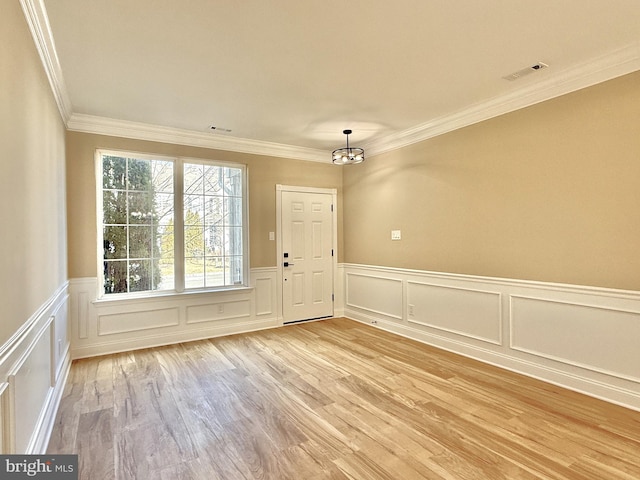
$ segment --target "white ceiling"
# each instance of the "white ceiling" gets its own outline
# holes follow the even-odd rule
[[[462,124],[497,114],[640,68],[640,3],[636,0],[393,0],[268,0],[44,0],[61,72],[59,81],[70,104],[71,124],[122,121],[193,132],[206,135],[307,148],[328,152],[344,143],[343,128],[353,129],[350,143],[377,146],[424,132],[448,119],[468,117]],[[502,77],[540,61],[550,67],[510,83]],[[210,132],[210,124],[232,132]]]

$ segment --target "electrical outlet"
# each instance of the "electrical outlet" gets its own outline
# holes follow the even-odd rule
[[[218,313],[220,314],[224,313],[224,304],[218,304]]]
[[[409,304],[408,307],[408,315],[410,316],[414,316],[414,306],[413,304]]]
[[[391,240],[401,240],[401,230],[392,230],[391,233]]]

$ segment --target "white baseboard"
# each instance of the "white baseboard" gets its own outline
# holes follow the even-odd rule
[[[640,410],[640,349],[636,346],[640,335],[640,292],[449,274],[372,266],[344,264],[344,316],[458,354],[529,376],[635,410]]]
[[[281,322],[273,320],[253,320],[255,321],[229,323],[217,327],[197,329],[189,329],[185,332],[155,333],[138,336],[129,340],[124,340],[97,342],[75,347],[73,351],[73,358],[78,359],[108,354],[132,351],[145,348],[150,348],[223,336],[267,329],[281,326]]]

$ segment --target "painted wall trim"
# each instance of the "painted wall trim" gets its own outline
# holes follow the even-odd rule
[[[28,25],[48,79],[63,122],[66,124],[69,120],[72,114],[72,106],[65,83],[55,46],[54,38],[52,34],[43,0],[20,0],[21,5]]]
[[[640,70],[640,41],[612,53],[556,73],[550,71],[546,80],[479,103],[382,138],[378,138],[363,145],[370,156],[388,152],[523,108]],[[327,163],[326,152],[322,150],[230,137],[214,137],[205,133],[73,113],[67,124],[68,128],[75,131],[178,144],[247,153]]]
[[[250,288],[175,295],[164,295],[113,301],[96,301],[98,279],[91,277],[70,280],[70,319],[71,355],[74,359],[146,348],[276,327],[282,325],[277,316],[276,279],[277,267],[250,269]]]
[[[507,286],[511,285],[559,292],[574,293],[587,293],[595,295],[610,296],[617,298],[626,298],[634,300],[640,299],[640,291],[617,289],[603,287],[579,285],[508,278],[504,277],[494,277],[432,271],[362,264],[354,264],[344,263],[340,265],[346,270],[350,268],[356,268],[360,272],[385,272],[396,275],[405,274],[413,274],[418,275],[421,279],[455,280],[475,282],[479,281],[486,284],[503,285]]]
[[[67,296],[67,292],[69,287],[69,282],[67,281],[60,285],[47,301],[42,304],[39,308],[7,341],[4,345],[0,346],[0,364],[2,363],[2,359],[11,354],[11,352],[15,350],[24,337],[28,335],[29,331],[33,329],[38,322],[50,310],[59,304],[62,298]]]
[[[59,366],[59,374],[57,380],[53,386],[48,397],[46,406],[37,428],[37,433],[34,437],[30,449],[30,453],[35,454],[45,454],[55,423],[57,413],[64,391],[65,386],[71,366],[70,348],[67,346],[65,353],[63,362]]]
[[[388,152],[426,140],[449,132],[557,97],[640,70],[640,41],[582,64],[576,65],[555,73],[551,67],[545,80],[511,92],[448,114],[386,137],[377,139],[363,145],[370,156]]]
[[[80,132],[114,136],[246,153],[328,163],[327,151],[322,150],[233,137],[221,137],[201,132],[93,116],[74,112],[63,77],[43,0],[20,0],[35,43],[40,55],[62,117],[68,129]],[[587,62],[554,73],[553,64],[547,71],[545,80],[448,114],[383,138],[379,138],[363,145],[370,156],[394,150],[476,123],[630,73],[640,70],[640,41]]]
[[[68,320],[68,282],[64,282],[54,293],[23,325],[0,350],[0,385],[7,385],[0,397],[2,414],[0,438],[1,454],[43,454],[47,446],[70,366],[70,352],[67,332]]]
[[[432,272],[367,265],[343,264],[344,282],[344,316],[430,345],[636,410],[640,411],[640,377],[633,370],[640,362],[640,351],[636,346],[640,333],[640,292],[593,287]],[[379,312],[380,302],[392,305],[402,302],[400,321]],[[402,282],[402,288],[384,289],[390,278]],[[422,285],[444,287],[440,289],[426,288],[416,292]],[[368,282],[349,281],[366,277]]]
[[[95,134],[182,145],[259,155],[271,156],[326,163],[330,161],[326,151],[322,150],[270,142],[246,139],[237,137],[221,136],[208,132],[202,132],[114,119],[76,113],[72,113],[67,124],[67,128],[72,131]]]

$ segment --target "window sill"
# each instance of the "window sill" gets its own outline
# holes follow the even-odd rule
[[[138,294],[116,294],[106,295],[91,302],[97,306],[118,305],[132,303],[141,303],[177,300],[183,300],[225,295],[233,295],[249,293],[255,289],[251,286],[236,286],[214,289],[191,290],[183,292],[170,291],[156,292],[146,292]]]

